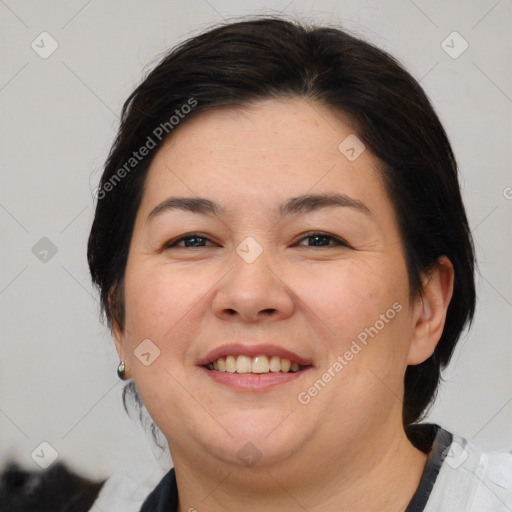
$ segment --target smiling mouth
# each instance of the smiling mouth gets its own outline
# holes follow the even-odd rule
[[[290,373],[297,373],[311,366],[303,366],[289,359],[283,358],[276,356],[259,355],[254,357],[250,357],[245,355],[230,355],[218,358],[204,366],[210,371],[244,374]]]

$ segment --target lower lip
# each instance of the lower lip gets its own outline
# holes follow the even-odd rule
[[[246,373],[236,373],[216,371],[201,367],[211,379],[218,383],[240,390],[257,391],[268,389],[294,380],[301,377],[303,374],[307,373],[310,367],[304,369],[298,372],[282,372],[258,374]]]

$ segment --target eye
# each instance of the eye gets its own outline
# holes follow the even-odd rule
[[[351,247],[348,243],[334,236],[327,233],[319,232],[313,232],[305,234],[298,245],[304,246],[301,241],[310,240],[313,242],[310,244],[306,244],[307,247],[321,247],[340,246]]]
[[[298,244],[299,246],[314,247],[338,247],[342,246],[347,247],[351,247],[348,243],[339,238],[324,232],[310,232],[301,238]],[[216,245],[207,237],[201,233],[189,233],[165,244],[163,249],[178,248],[196,248],[205,247],[209,245]],[[303,241],[310,241],[311,243],[304,244]]]
[[[182,248],[188,248],[205,247],[207,242],[212,242],[207,237],[200,233],[190,233],[175,240],[169,242],[165,244],[164,249],[175,248],[173,247]]]

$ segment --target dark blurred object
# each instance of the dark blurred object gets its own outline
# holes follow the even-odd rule
[[[94,503],[105,481],[96,482],[83,478],[72,472],[62,463],[55,464],[45,471],[29,471],[22,469],[14,462],[10,462],[5,467],[0,475],[0,512],[88,512]]]

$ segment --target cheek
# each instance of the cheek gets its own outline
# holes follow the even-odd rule
[[[195,321],[194,315],[199,315],[198,302],[204,291],[193,279],[184,279],[182,273],[176,272],[167,265],[145,266],[143,260],[139,260],[128,266],[125,279],[126,325],[127,341],[131,349],[127,355],[127,360],[141,398],[153,419],[160,425],[165,425],[169,420],[167,411],[173,411],[173,421],[176,421],[176,415],[182,401],[184,376],[182,365],[190,340],[187,330],[188,322]],[[151,347],[145,349],[153,360],[146,366],[137,355],[141,341],[148,339],[157,346],[157,350]]]
[[[297,284],[308,306],[322,322],[329,326],[329,334],[325,339],[325,355],[322,359],[319,370],[320,376],[307,382],[303,392],[319,409],[329,410],[328,416],[339,423],[339,418],[346,418],[348,429],[356,416],[364,417],[366,421],[379,421],[386,412],[397,405],[397,396],[401,396],[408,341],[408,293],[407,280],[403,278],[400,270],[386,269],[381,265],[372,265],[360,262],[351,262],[332,270],[318,267],[318,271],[303,278],[302,282]],[[315,288],[314,281],[323,284]]]
[[[127,267],[127,275],[125,287],[126,293],[126,308],[127,318],[136,328],[140,326],[151,327],[159,334],[165,328],[170,329],[174,318],[179,317],[185,308],[195,298],[197,287],[188,280],[184,280],[181,272],[176,272],[164,264],[155,266],[144,265],[142,261],[141,263],[135,263],[131,269]]]
[[[373,326],[386,311],[396,302],[403,303],[405,288],[398,275],[391,270],[365,262],[358,262],[354,261],[335,266],[327,265],[319,266],[313,272],[304,273],[300,281],[296,281],[298,293],[307,305],[325,324],[331,328],[331,334],[342,341],[353,338],[367,327]]]
[[[324,339],[325,353],[321,366],[325,372],[329,369],[337,375],[336,382],[332,389],[349,402],[377,404],[381,400],[394,397],[380,380],[398,393],[402,384],[410,336],[408,310],[408,281],[399,265],[384,265],[382,261],[373,260],[364,262],[349,262],[337,268],[318,267],[318,271],[303,278],[300,289],[308,306],[328,329]],[[332,366],[337,363],[339,372]],[[322,285],[314,286],[315,281]]]
[[[172,337],[174,332],[178,331],[179,320],[184,317],[191,308],[196,294],[193,286],[186,286],[178,279],[174,279],[165,268],[158,268],[151,270],[145,269],[143,265],[139,265],[131,270],[127,268],[125,283],[126,317],[127,331],[130,335],[133,347],[142,340],[148,338],[155,342],[164,356],[168,345],[165,341]],[[173,354],[179,352],[179,346],[173,346]]]
[[[206,265],[203,269],[178,267],[165,263],[148,265],[142,260],[137,260],[131,268],[127,267],[125,286],[127,332],[130,333],[132,346],[147,338],[153,340],[161,350],[160,364],[168,360],[174,367],[177,360],[183,360],[191,342],[197,335],[202,323],[203,318],[207,313],[211,298],[209,294],[219,277],[214,268]]]

